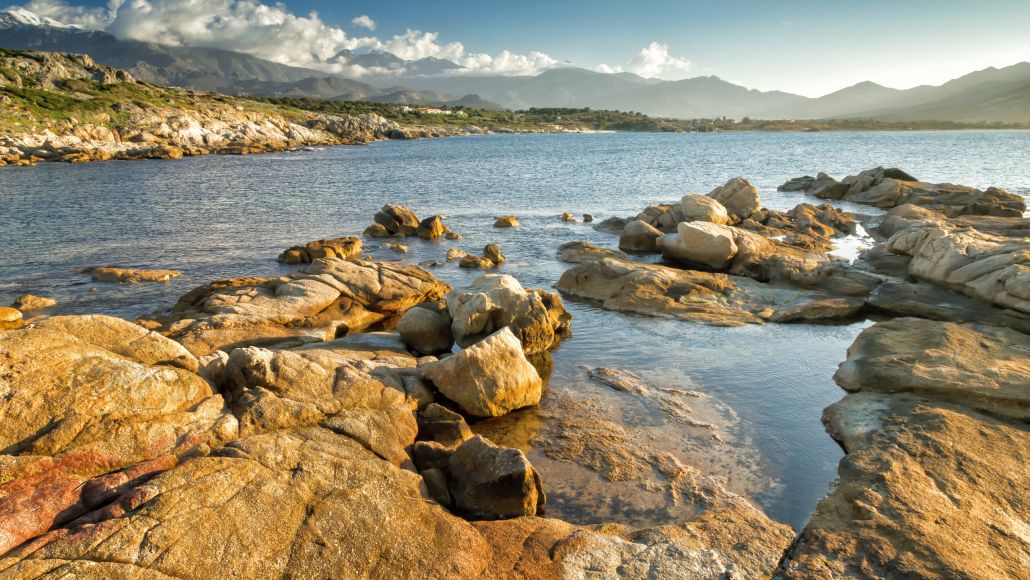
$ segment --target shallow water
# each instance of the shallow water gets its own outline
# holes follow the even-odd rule
[[[0,258],[0,305],[27,291],[57,298],[63,313],[103,312],[130,318],[171,305],[179,295],[210,279],[243,275],[274,275],[290,271],[274,259],[286,247],[314,239],[359,234],[384,202],[406,203],[422,216],[440,213],[467,239],[460,242],[408,240],[409,254],[397,254],[370,240],[366,249],[380,259],[441,260],[451,245],[477,252],[487,242],[499,242],[510,261],[499,270],[516,276],[525,286],[550,288],[568,266],[553,259],[556,248],[566,241],[585,240],[613,247],[617,238],[582,224],[564,224],[554,217],[562,211],[591,212],[596,219],[632,215],[650,203],[675,200],[685,193],[705,193],[732,177],[743,174],[759,186],[766,206],[784,210],[806,200],[800,193],[776,193],[776,186],[791,177],[825,171],[839,178],[879,164],[899,166],[925,180],[1000,187],[1028,196],[1028,132],[798,133],[500,135],[377,144],[247,157],[205,157],[171,161],[115,162],[80,165],[51,164],[0,170],[0,225],[5,253]],[[848,345],[869,321],[843,325],[771,325],[730,329],[606,312],[586,303],[567,303],[573,317],[573,333],[554,353],[555,367],[543,409],[475,427],[528,450],[550,490],[549,514],[581,522],[662,522],[686,515],[666,497],[606,480],[594,471],[548,457],[538,447],[569,403],[593,405],[643,444],[673,454],[757,501],[773,518],[799,527],[834,477],[841,453],[819,423],[822,409],[843,395],[831,378]],[[676,421],[654,404],[587,379],[581,365],[630,369],[650,385],[700,391],[706,402],[690,405],[719,419],[721,444],[710,431]],[[98,265],[175,268],[185,273],[171,283],[124,286],[94,282],[81,270]],[[431,271],[454,286],[468,283],[478,274],[446,264]],[[492,229],[494,215],[518,214],[524,226],[513,230]]]

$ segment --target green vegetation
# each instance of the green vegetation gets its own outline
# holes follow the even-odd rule
[[[641,113],[600,110],[585,108],[534,108],[518,111],[477,109],[460,106],[446,109],[465,114],[424,114],[417,111],[427,105],[416,105],[409,107],[399,104],[356,101],[331,100],[303,97],[258,98],[280,107],[331,114],[375,113],[404,125],[437,126],[456,126],[473,125],[496,130],[529,130],[576,129],[647,132],[669,132],[754,131],[838,131],[907,130],[1006,129],[1027,129],[1027,124],[981,123],[963,123],[944,121],[925,121],[911,122],[862,119],[821,120],[753,120],[748,118],[737,120],[725,118],[709,119],[675,119],[650,117]]]
[[[142,83],[126,82],[105,83],[92,79],[67,78],[54,80],[50,89],[44,77],[42,66],[36,70],[23,66],[4,66],[0,60],[0,131],[21,130],[56,124],[75,119],[109,127],[122,127],[134,112],[174,109],[195,110],[213,106],[234,106],[246,110],[270,110],[278,107],[252,100]],[[0,48],[0,59],[9,58],[42,63],[41,58],[32,52]]]

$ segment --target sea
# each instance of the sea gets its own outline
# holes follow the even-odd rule
[[[813,200],[800,193],[776,192],[777,186],[792,177],[825,172],[839,179],[879,165],[900,167],[923,181],[999,187],[1027,197],[1030,189],[1028,131],[944,131],[936,132],[782,132],[504,134],[374,143],[248,156],[224,156],[0,168],[0,305],[26,292],[58,299],[57,314],[105,313],[130,319],[169,308],[180,295],[210,280],[238,276],[278,276],[293,270],[275,259],[284,248],[316,239],[360,234],[384,203],[404,203],[423,217],[441,213],[463,241],[408,239],[405,255],[386,248],[383,240],[366,240],[366,254],[412,264],[437,259],[431,273],[456,287],[467,285],[482,272],[461,269],[443,259],[451,246],[478,253],[486,243],[498,243],[509,260],[498,271],[516,277],[525,287],[551,289],[568,266],[554,257],[561,243],[580,240],[615,248],[619,237],[591,227],[608,217],[631,217],[650,204],[676,201],[687,193],[706,193],[733,177],[744,176],[759,188],[763,205],[782,210]],[[575,425],[563,420],[587,407],[606,429],[621,429],[623,440],[653,456],[669,453],[694,472],[752,500],[771,517],[799,529],[835,479],[842,451],[823,429],[821,412],[845,394],[831,379],[850,343],[872,320],[833,324],[779,324],[726,328],[605,311],[595,305],[566,298],[573,332],[552,354],[554,364],[542,407],[472,426],[503,444],[522,448],[539,469],[549,496],[546,514],[585,524],[616,522],[638,525],[672,523],[691,515],[672,491],[599,472],[593,458],[559,457],[546,452]],[[701,406],[718,416],[721,434],[673,417],[656,399],[617,390],[589,378],[586,369],[597,366],[633,372],[655,393],[694,392]],[[92,281],[88,269],[98,266],[177,269],[184,274],[168,283],[122,285]],[[495,217],[517,214],[520,228],[494,229]],[[864,206],[844,206],[866,215],[882,211]],[[559,221],[562,212],[575,213],[578,223]],[[594,216],[594,224],[581,221],[584,212]]]

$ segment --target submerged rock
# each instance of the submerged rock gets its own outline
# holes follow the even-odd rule
[[[290,264],[310,263],[317,259],[324,258],[349,258],[359,255],[362,250],[361,240],[356,237],[349,236],[338,238],[312,241],[302,246],[294,246],[281,253],[278,258],[279,262]]]
[[[458,353],[424,367],[424,375],[444,396],[458,404],[468,414],[479,417],[499,416],[520,408],[535,405],[540,401],[542,381],[534,367],[526,360],[520,341],[506,327]]]
[[[42,297],[29,294],[24,294],[15,299],[15,300],[10,306],[22,312],[30,312],[44,309],[52,307],[57,304],[57,300],[47,297]]]
[[[610,217],[592,226],[595,230],[612,233],[621,233],[624,228],[631,221],[625,218],[615,217]]]
[[[495,221],[494,226],[496,228],[504,228],[517,227],[520,225],[518,220],[516,216],[503,216],[505,217],[500,217]]]
[[[159,281],[166,282],[181,275],[181,272],[175,270],[155,269],[148,270],[142,269],[128,269],[109,267],[98,267],[91,270],[92,279],[99,281],[126,283],[150,282]]]
[[[556,257],[561,261],[569,263],[582,263],[609,257],[625,260],[631,259],[627,254],[619,251],[606,248],[602,248],[591,243],[579,241],[567,242],[561,245],[556,253]]]

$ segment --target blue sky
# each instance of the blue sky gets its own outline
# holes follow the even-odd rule
[[[565,61],[602,71],[623,70],[672,79],[711,74],[753,88],[819,95],[865,80],[901,88],[944,81],[983,67],[1008,65],[1029,58],[1029,6],[1027,0],[865,0],[833,0],[688,2],[671,0],[630,2],[569,0],[526,0],[520,3],[442,2],[286,0],[263,11],[231,0],[130,0],[118,9],[118,19],[112,24],[107,0],[37,0],[13,2],[0,1],[0,5],[27,5],[30,9],[69,21],[78,17],[121,36],[220,46],[282,61],[360,76],[363,72],[327,62],[339,47],[350,47],[360,38],[370,39],[360,46],[399,50],[409,57],[432,55],[459,59],[488,73],[527,74]],[[299,16],[285,32],[251,34],[242,29],[267,21],[269,13]],[[239,21],[221,30],[197,33],[198,22],[229,22],[234,18]],[[364,15],[376,24],[374,29],[353,25],[351,19]],[[313,25],[308,15],[316,10],[321,28]],[[436,33],[436,37],[418,36],[408,30]],[[318,45],[312,49],[300,46],[307,41]]]

